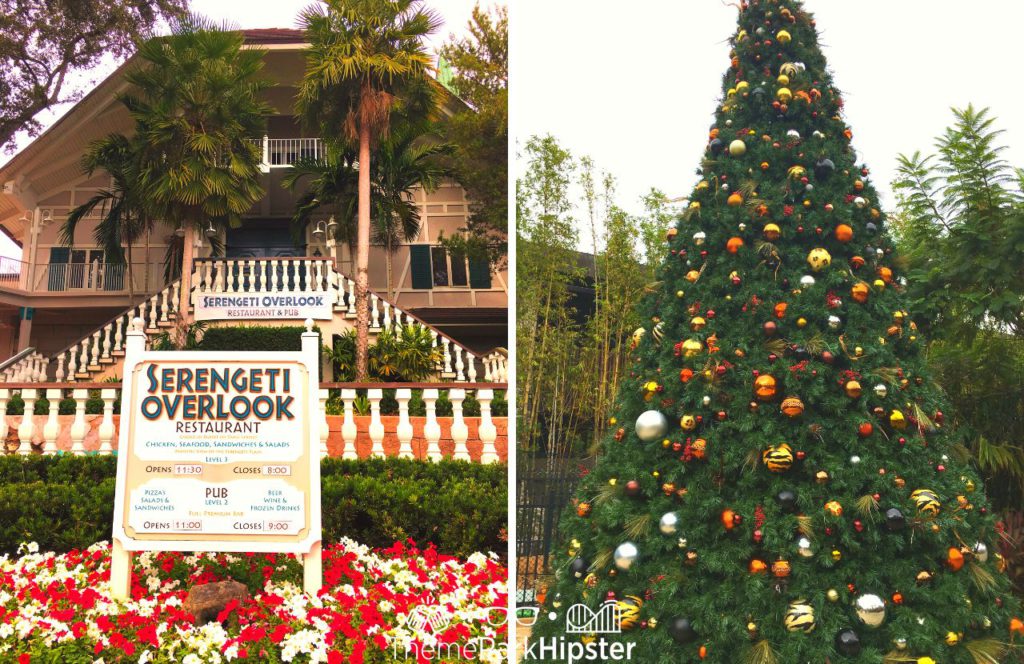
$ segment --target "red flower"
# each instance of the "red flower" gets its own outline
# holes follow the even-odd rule
[[[24,653],[19,656],[18,664],[29,664],[31,661],[31,653]]]

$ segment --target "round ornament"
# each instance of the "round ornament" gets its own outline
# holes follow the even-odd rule
[[[620,622],[619,624],[621,631],[629,631],[640,625],[640,612],[643,602],[640,598],[634,595],[630,595],[616,602],[619,613]]]
[[[806,288],[812,286],[816,283],[816,279],[810,275],[805,275],[801,277],[800,282],[801,286]]]
[[[860,654],[862,648],[859,637],[852,629],[846,629],[838,633],[835,640],[835,646],[837,651],[846,656],[855,656]]]
[[[797,542],[797,548],[798,552],[802,557],[809,558],[814,555],[812,544],[809,538],[805,537],[800,537]]]
[[[937,515],[940,511],[941,505],[937,495],[931,490],[927,489],[917,489],[911,495],[911,499],[915,504],[919,513],[931,516]]]
[[[816,621],[813,607],[803,599],[798,599],[789,604],[784,620],[784,624],[787,630],[791,632],[801,632],[807,634],[813,632],[816,626]]]
[[[797,508],[797,495],[795,491],[786,489],[779,492],[776,496],[776,500],[780,508],[783,512],[790,513],[795,512]]]
[[[827,250],[823,248],[815,248],[810,251],[807,257],[807,261],[813,271],[818,272],[828,267],[831,263],[831,256]]]
[[[896,532],[902,530],[906,524],[906,519],[902,512],[896,508],[891,508],[885,511],[885,520],[887,529],[892,532]]]
[[[824,181],[828,179],[835,172],[836,167],[833,161],[827,158],[818,161],[814,167],[814,172],[816,179]]]
[[[615,564],[620,570],[626,571],[635,563],[638,558],[639,552],[635,544],[627,541],[619,545],[615,550],[613,555]]]
[[[747,147],[744,141],[740,139],[736,139],[730,143],[729,148],[730,155],[735,156],[741,156],[745,154],[747,150]]]
[[[885,398],[888,392],[886,384],[880,383],[874,386],[873,390],[876,396],[880,398]]]
[[[671,637],[679,643],[688,643],[693,641],[697,635],[689,619],[684,617],[675,617],[669,622],[668,631]]]
[[[771,472],[776,473],[782,473],[787,471],[792,467],[794,459],[794,455],[790,445],[783,443],[779,445],[770,447],[762,452],[762,460],[767,469]]]
[[[804,404],[798,397],[788,397],[783,400],[780,409],[782,413],[791,418],[799,417],[804,411]]]
[[[972,549],[973,554],[977,561],[983,563],[988,561],[989,554],[987,545],[981,542],[977,542]]]
[[[576,557],[570,564],[570,571],[575,579],[582,579],[586,574],[591,564],[586,560],[580,557]]]
[[[775,397],[777,390],[777,382],[775,378],[767,373],[756,377],[754,384],[754,392],[758,399],[762,401],[769,401]]]
[[[679,519],[677,512],[667,512],[660,517],[659,524],[659,529],[662,534],[669,535],[673,535],[678,531]]]
[[[688,414],[686,414],[681,417],[680,421],[680,425],[683,430],[690,431],[695,430],[697,423],[695,416]]]
[[[856,614],[863,624],[869,627],[874,628],[881,626],[885,619],[885,606],[884,602],[878,595],[870,594],[863,594],[856,598],[854,605]]]
[[[668,430],[668,421],[664,414],[656,410],[649,410],[642,413],[636,420],[635,429],[637,435],[643,442],[651,442],[664,436]]]

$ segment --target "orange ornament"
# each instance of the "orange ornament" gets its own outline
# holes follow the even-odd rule
[[[892,599],[893,603],[897,605],[902,605],[904,600],[902,594],[898,592],[893,594]]]
[[[784,399],[781,405],[781,411],[788,417],[792,418],[800,416],[804,410],[804,405],[800,399],[796,397],[789,397]]]
[[[732,254],[738,253],[739,249],[744,246],[744,240],[739,237],[731,237],[727,242],[727,251]]]
[[[864,191],[863,190],[865,185],[864,185],[863,181],[857,179],[854,183],[854,189],[858,192]]]
[[[694,374],[693,369],[686,368],[680,371],[680,378],[681,382],[686,383],[693,378]]]
[[[788,307],[788,304],[784,302],[780,302],[775,305],[773,310],[776,317],[780,319],[784,318],[786,311]]]
[[[775,378],[770,375],[766,374],[757,377],[754,384],[754,391],[759,400],[766,401],[770,400],[776,395],[777,385]]]
[[[859,282],[851,288],[851,298],[858,303],[862,304],[867,302],[869,295],[869,288],[867,284],[863,282]]]
[[[855,256],[850,259],[851,268],[858,269],[864,266],[865,262],[864,258],[860,256]]]
[[[762,574],[767,573],[768,568],[767,564],[763,561],[759,559],[752,559],[749,564],[748,569],[751,574]]]
[[[1011,633],[1015,634],[1024,635],[1024,622],[1018,618],[1012,618],[1010,622],[1009,628]]]
[[[744,201],[744,199],[742,195],[738,193],[733,193],[728,197],[727,202],[728,206],[736,207],[742,205]]]
[[[785,578],[789,576],[791,572],[791,567],[788,561],[779,559],[772,564],[772,573],[777,578]]]
[[[863,438],[870,436],[873,432],[873,425],[869,422],[864,422],[859,425],[858,430],[858,435]]]
[[[700,658],[701,659],[705,659],[707,655],[707,647],[702,645],[699,649],[698,653]]]
[[[719,130],[716,126],[716,128],[713,128],[710,132],[710,138],[713,139],[717,138],[719,135]]]
[[[953,547],[948,548],[946,564],[954,571],[959,571],[964,565],[965,560],[963,555],[959,548]]]
[[[732,530],[737,524],[737,515],[732,509],[724,509],[721,514],[721,521],[726,530]]]
[[[702,438],[696,438],[691,445],[691,452],[694,458],[701,460],[705,459],[707,441]]]
[[[890,268],[882,266],[878,268],[877,273],[879,277],[883,281],[888,284],[892,283],[893,277],[893,272]]]
[[[838,241],[845,243],[853,239],[853,229],[849,225],[841,224],[835,228],[835,236]]]

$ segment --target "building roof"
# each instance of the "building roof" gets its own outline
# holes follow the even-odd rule
[[[283,28],[262,28],[258,29],[249,29],[241,31],[246,43],[257,44],[280,44],[305,43],[305,32],[299,29]]]

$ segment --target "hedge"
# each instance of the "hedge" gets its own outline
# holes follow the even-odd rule
[[[198,349],[205,351],[228,351],[239,350],[262,351],[301,351],[301,335],[306,331],[304,326],[265,327],[261,326],[226,326],[207,328]]]
[[[353,461],[323,459],[321,467],[324,541],[333,542],[344,536],[374,547],[388,547],[397,540],[411,539],[422,545],[432,542],[443,552],[464,557],[475,551],[492,551],[506,555],[507,485],[504,464],[485,465],[451,461],[436,463],[388,458]],[[0,456],[0,553],[15,553],[21,542],[36,541],[42,550],[64,552],[110,538],[115,489],[116,457],[36,456]]]

